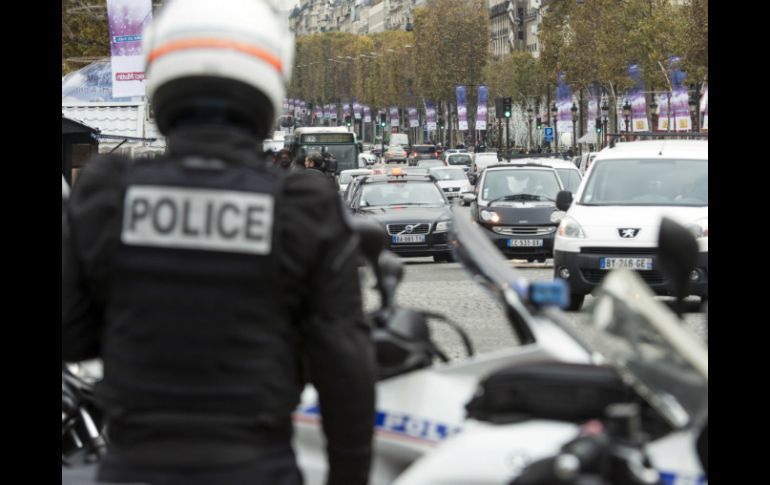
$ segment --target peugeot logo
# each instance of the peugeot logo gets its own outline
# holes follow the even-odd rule
[[[621,238],[633,238],[637,236],[640,230],[640,228],[619,228],[618,231]]]
[[[414,227],[413,225],[407,225],[404,230],[405,232],[410,233],[413,231]]]

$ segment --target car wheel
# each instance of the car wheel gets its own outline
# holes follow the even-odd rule
[[[569,311],[580,311],[584,302],[585,295],[581,294],[570,294],[570,302],[566,309]]]

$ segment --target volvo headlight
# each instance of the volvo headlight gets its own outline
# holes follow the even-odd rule
[[[692,233],[695,237],[699,239],[708,237],[708,217],[697,220],[687,225],[687,227]]]
[[[441,221],[436,224],[435,233],[445,232],[448,230],[451,221]]]
[[[585,234],[580,225],[573,218],[568,216],[564,216],[559,226],[558,231],[558,235],[563,237],[574,238],[586,238]]]
[[[481,210],[480,213],[481,219],[486,222],[494,223],[498,223],[500,221],[500,217],[498,213],[493,211]]]

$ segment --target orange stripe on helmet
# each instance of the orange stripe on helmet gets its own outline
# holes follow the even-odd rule
[[[281,60],[265,50],[256,47],[252,45],[228,40],[211,38],[206,38],[202,39],[187,39],[168,42],[153,50],[148,57],[148,64],[165,55],[177,51],[199,48],[214,48],[235,50],[260,59],[270,64],[280,73],[282,73],[282,64]]]

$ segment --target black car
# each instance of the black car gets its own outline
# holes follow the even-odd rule
[[[430,145],[426,144],[424,145],[414,145],[411,147],[410,154],[408,160],[408,164],[411,166],[415,166],[418,160],[425,159],[432,159],[437,158],[437,150],[435,145]]]
[[[553,244],[556,231],[564,213],[556,208],[556,196],[563,186],[555,170],[547,166],[532,164],[524,164],[512,165],[491,165],[483,171],[475,189],[475,194],[464,194],[464,199],[471,202],[471,218],[479,224],[487,235],[506,257],[514,259],[525,259],[529,261],[542,261],[553,256]]]
[[[418,257],[433,256],[435,262],[446,262],[451,260],[451,252],[447,242],[447,232],[449,228],[451,215],[448,201],[431,176],[409,175],[399,170],[396,175],[375,175],[359,177],[359,181],[351,200],[351,207],[354,213],[374,217],[383,225],[388,235],[387,248],[402,257]]]

